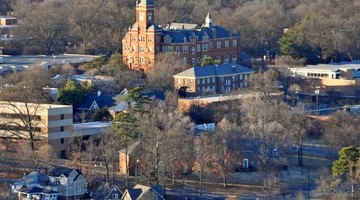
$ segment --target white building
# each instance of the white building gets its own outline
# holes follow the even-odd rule
[[[350,80],[359,79],[360,77],[360,63],[341,63],[339,64],[324,64],[312,65],[308,65],[304,67],[290,68],[290,72],[291,71],[293,76],[299,76],[315,78],[330,79],[337,79]]]

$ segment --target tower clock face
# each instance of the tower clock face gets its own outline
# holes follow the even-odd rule
[[[141,22],[143,19],[144,21],[144,16],[142,14],[140,17]]]

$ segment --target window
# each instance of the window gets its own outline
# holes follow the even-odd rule
[[[225,57],[225,63],[229,63],[229,56],[227,54]]]
[[[209,85],[210,82],[210,78],[207,78],[207,82]]]
[[[221,48],[221,41],[217,41],[217,48]]]
[[[183,46],[182,49],[183,49],[183,53],[187,53],[188,51],[188,46]]]
[[[64,132],[64,126],[61,126],[60,129],[61,132]]]
[[[241,82],[240,84],[240,88],[243,88],[243,83]]]
[[[64,120],[64,114],[61,114],[60,116],[60,120]]]
[[[212,83],[215,83],[216,80],[214,76],[212,79]]]
[[[233,90],[237,89],[236,88],[236,84],[233,84],[232,87]]]
[[[237,58],[236,55],[233,55],[232,59],[232,63],[236,63],[237,62]]]
[[[221,91],[223,91],[224,90],[224,86],[222,84],[221,86]]]
[[[118,194],[113,194],[113,199],[118,199],[119,198]]]
[[[207,42],[209,39],[209,37],[207,35],[203,37],[203,41]]]
[[[160,50],[159,46],[156,46],[156,52],[159,52]]]
[[[180,47],[178,46],[176,46],[176,52],[180,52]]]
[[[224,78],[222,76],[220,79],[221,82],[224,82]]]
[[[150,47],[148,47],[148,52],[151,52],[152,50],[152,48]]]
[[[144,58],[142,57],[140,57],[140,63],[143,64],[144,64]]]
[[[80,193],[82,191],[82,187],[80,186],[78,186],[78,192]]]
[[[195,47],[192,47],[191,52],[193,54],[197,53],[196,52],[196,51]]]
[[[183,64],[186,65],[187,65],[187,57],[184,57],[183,60]]]
[[[206,43],[207,44],[203,44],[203,51],[208,51],[208,44]]]
[[[60,141],[61,144],[64,144],[64,138],[61,138]]]
[[[132,57],[132,63],[135,63],[135,57]]]
[[[132,46],[132,51],[136,51],[136,47],[134,46]]]
[[[235,81],[236,80],[236,76],[232,76],[232,81]]]
[[[202,84],[205,84],[206,83],[206,79],[202,79]]]
[[[209,45],[209,46],[211,50],[213,46],[213,42],[210,42]]]
[[[191,65],[194,66],[196,65],[196,60],[197,59],[193,58],[191,60]]]
[[[139,47],[140,52],[144,52],[145,50],[146,49],[142,46]]]
[[[201,58],[198,57],[197,59],[197,63],[200,64],[201,62]]]
[[[199,44],[197,44],[197,52],[201,52],[201,45]]]
[[[213,91],[217,90],[216,89],[215,85],[213,85],[212,88]]]
[[[243,75],[241,74],[240,76],[240,80],[243,80]]]
[[[229,47],[229,41],[227,39],[225,42],[225,48]]]
[[[148,41],[151,42],[152,42],[152,37],[148,37]]]
[[[236,47],[237,45],[237,40],[235,38],[233,41],[233,47]]]
[[[226,85],[231,85],[231,81],[230,80],[226,80]]]
[[[221,56],[217,56],[216,59],[216,61],[221,61]]]
[[[148,64],[151,64],[152,63],[150,58],[149,60],[148,58]]]
[[[197,84],[200,84],[200,79],[197,79],[196,83],[197,81]]]
[[[158,35],[156,38],[156,42],[160,42],[160,39]]]

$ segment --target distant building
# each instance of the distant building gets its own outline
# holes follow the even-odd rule
[[[200,66],[193,67],[177,74],[173,76],[174,80],[174,88],[180,92],[184,92],[186,95],[183,96],[197,96],[203,94],[219,94],[228,93],[235,90],[246,88],[248,85],[247,81],[254,72],[254,70],[242,66],[237,64],[223,64],[221,65],[212,65],[200,67]]]
[[[108,184],[104,184],[100,186],[95,193],[95,195],[93,199],[98,200],[96,199],[107,200],[120,200],[123,195],[123,194],[120,190],[116,185],[110,186]]]
[[[72,141],[72,138],[76,136],[86,136],[99,135],[103,129],[111,126],[111,123],[94,122],[78,124],[73,124],[73,107],[70,105],[42,104],[37,104],[18,102],[0,102],[0,140],[4,139],[10,140],[16,143],[22,139],[28,139],[26,131],[25,123],[21,123],[21,120],[25,120],[25,116],[31,116],[31,122],[33,126],[33,132],[35,132],[35,140],[40,144],[47,143],[54,148],[55,157],[67,158],[66,153]],[[10,145],[8,146],[0,145],[0,149],[9,148],[16,151],[16,145]]]
[[[172,23],[165,27],[160,26],[155,23],[155,6],[153,0],[136,0],[136,21],[129,29],[122,41],[123,51],[123,63],[127,65],[131,69],[148,71],[154,66],[158,54],[162,53],[175,52],[181,57],[184,65],[189,65],[194,66],[200,64],[202,59],[210,56],[222,63],[238,63],[240,60],[240,34],[231,32],[219,26],[214,25],[210,14],[206,15],[205,22],[202,26],[196,24],[182,23]]]
[[[312,65],[308,65],[304,67],[292,68],[290,68],[290,72],[291,71],[293,76],[299,76],[311,78],[333,79],[352,80],[356,79],[360,79],[360,63],[347,63],[345,64],[324,64]]]

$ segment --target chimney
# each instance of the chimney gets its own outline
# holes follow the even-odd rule
[[[100,92],[102,91],[97,91],[97,96],[100,97],[102,93]]]

